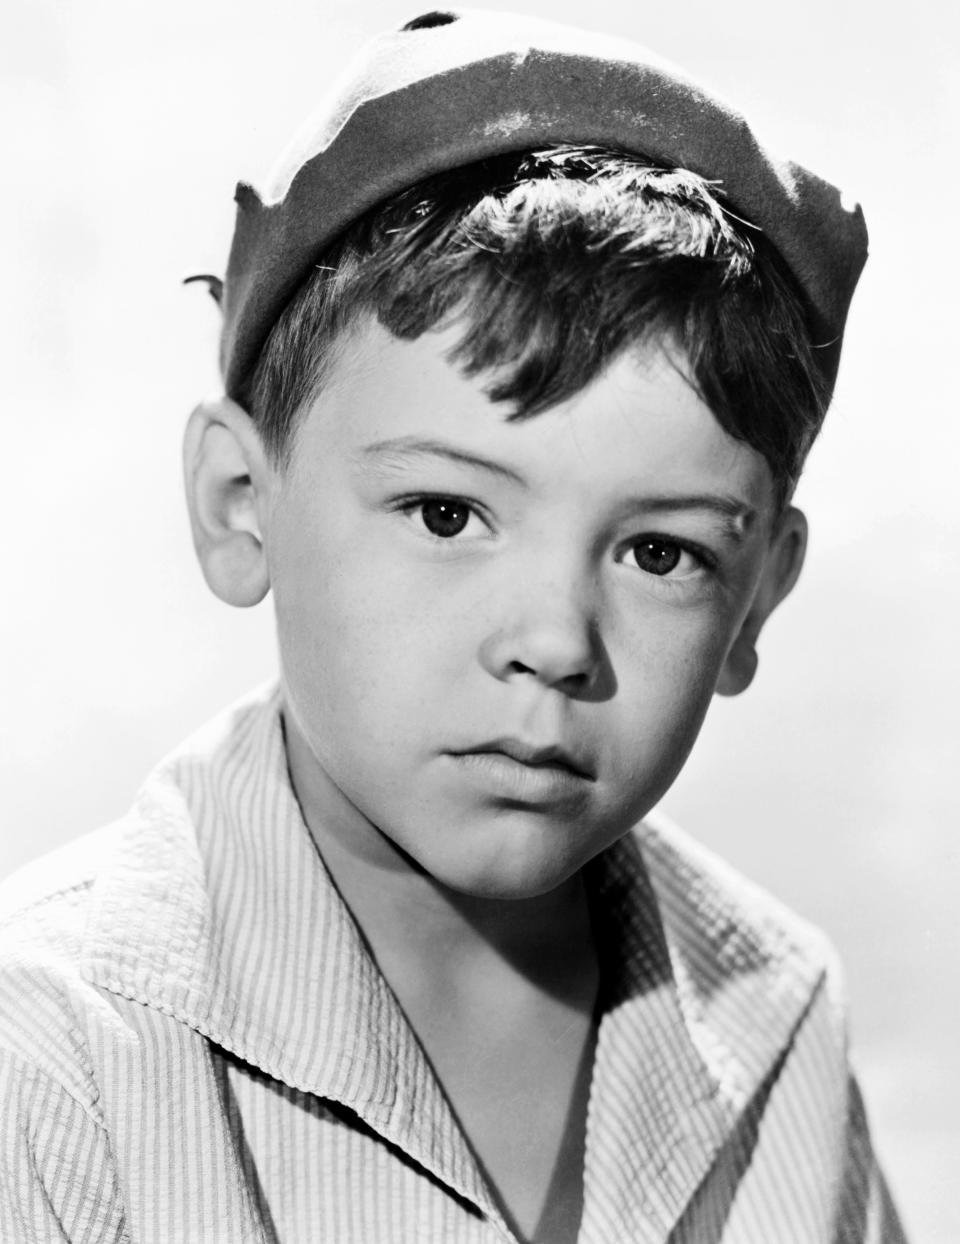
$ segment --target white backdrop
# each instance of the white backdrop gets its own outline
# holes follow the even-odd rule
[[[622,33],[650,44],[743,106],[775,147],[813,166],[864,201],[873,253],[854,305],[834,408],[800,491],[814,534],[801,587],[763,637],[759,680],[742,700],[718,702],[693,759],[665,804],[676,819],[830,932],[847,962],[855,1044],[881,1152],[915,1241],[943,1244],[960,1239],[955,1181],[960,1171],[960,982],[957,748],[960,492],[956,394],[960,89],[956,7],[940,0],[893,7],[872,0],[686,0],[680,4],[523,0],[527,11]],[[192,559],[179,485],[179,433],[193,402],[215,386],[216,310],[199,287],[181,288],[186,273],[223,270],[237,176],[259,178],[329,78],[366,36],[420,11],[410,4],[290,0],[4,0],[0,34],[0,165],[3,607],[0,611],[0,873],[123,811],[148,767],[196,724],[274,669],[269,606],[240,614],[208,596]]]

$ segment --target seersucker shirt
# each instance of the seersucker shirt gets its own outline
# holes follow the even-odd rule
[[[198,735],[155,770],[128,817],[20,871],[0,891],[0,1240],[5,1244],[62,1241],[84,1244],[498,1244],[514,1241],[430,1065],[316,852],[287,777],[278,692],[253,695]],[[873,1157],[861,1102],[847,1064],[844,1013],[834,958],[821,936],[673,828],[648,821],[588,865],[587,882],[601,956],[602,1006],[588,1108],[581,1244],[893,1244],[903,1238]]]

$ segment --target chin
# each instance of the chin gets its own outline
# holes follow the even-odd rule
[[[470,879],[464,884],[460,884],[448,887],[471,898],[509,902],[538,898],[553,891],[569,879],[569,873],[555,877],[551,876],[489,876],[478,879]]]
[[[424,861],[433,878],[448,889],[478,899],[513,901],[536,898],[551,892],[568,881],[587,861],[567,852],[547,851],[534,849],[532,844],[523,844],[527,849],[505,846],[501,841],[490,853],[435,862],[435,867]]]

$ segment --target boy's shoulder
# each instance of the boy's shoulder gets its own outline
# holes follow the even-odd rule
[[[638,851],[657,912],[656,929],[647,928],[646,941],[659,937],[685,1027],[721,1083],[726,1083],[735,1101],[754,1088],[805,1027],[823,1050],[845,1061],[847,1021],[844,981],[838,958],[829,937],[655,810],[633,832],[631,845]],[[634,955],[647,956],[642,937],[625,933]],[[639,890],[634,882],[634,905]]]
[[[789,1062],[798,1093],[814,1090],[842,1113],[847,1075],[847,1019],[842,977],[834,950],[823,934],[655,810],[603,857],[597,890],[602,970],[615,991],[606,1015],[624,1034],[625,1048],[651,1047],[661,1069],[672,1065],[679,1049],[690,1049],[732,1119],[769,1091],[773,1076]]]
[[[0,882],[0,977],[7,979],[12,971],[29,963],[39,970],[59,966],[61,971],[78,962],[86,926],[92,888],[114,855],[124,827],[124,821],[117,821],[78,837],[22,866]]]
[[[104,1001],[83,977],[83,946],[94,884],[115,851],[123,826],[118,822],[86,834],[18,869],[0,884],[0,1062],[10,1062],[18,1076],[41,1076],[61,1084],[73,1099],[96,1119],[98,1111],[86,1034],[92,1012],[103,1009]]]
[[[121,822],[115,822],[81,835],[21,866],[0,881],[0,936],[18,928],[25,922],[41,919],[45,908],[66,912],[77,911],[108,856],[120,830]]]
[[[228,815],[232,782],[252,773],[263,758],[250,753],[256,750],[256,735],[263,737],[278,729],[276,686],[267,683],[231,704],[193,733],[154,767],[144,782],[131,809],[118,820],[68,841],[0,879],[0,971],[22,947],[42,958],[71,960],[80,954],[90,930],[89,919],[100,889],[121,880],[133,861],[157,865],[161,852],[169,861],[178,856],[175,829],[187,830],[190,841],[204,820],[207,807]],[[182,852],[178,859],[186,871],[192,861]]]
[[[633,831],[657,902],[659,915],[675,971],[704,997],[733,982],[762,978],[803,995],[824,982],[838,990],[842,982],[838,956],[825,933],[655,809]]]
[[[781,956],[813,959],[823,964],[833,956],[830,944],[823,932],[740,871],[733,864],[689,834],[656,808],[633,831],[659,899],[661,915],[667,928],[690,945],[713,946],[715,955],[728,960],[732,954],[752,953],[763,958]]]
[[[82,936],[92,890],[96,882],[114,869],[123,867],[122,844],[136,835],[147,842],[151,825],[156,831],[162,821],[177,813],[172,805],[193,792],[206,774],[215,775],[249,737],[250,727],[275,708],[276,689],[271,685],[259,687],[222,711],[187,738],[154,768],[144,783],[132,808],[123,817],[68,841],[20,867],[0,881],[0,951],[10,951],[21,942],[46,943],[52,952],[59,946],[69,950]],[[180,812],[184,820],[192,819],[185,797]]]
[[[59,1079],[67,1068],[81,1068],[91,1026],[116,1023],[110,995],[133,996],[124,983],[110,980],[119,965],[131,979],[141,973],[140,945],[154,936],[167,939],[162,949],[172,961],[184,950],[173,935],[183,932],[175,918],[186,909],[193,920],[202,892],[204,867],[197,841],[206,799],[223,806],[228,798],[216,789],[221,771],[237,775],[244,765],[235,752],[249,742],[251,727],[264,719],[271,688],[259,688],[192,735],[149,774],[130,812],[114,822],[75,838],[0,879],[0,1054]],[[67,1087],[76,1099],[92,1107],[95,1095],[81,1077]]]

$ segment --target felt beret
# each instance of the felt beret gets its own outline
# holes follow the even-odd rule
[[[806,300],[818,363],[832,389],[849,302],[867,255],[867,235],[860,207],[843,205],[838,189],[794,163],[779,160],[762,147],[741,115],[656,55],[631,42],[504,12],[459,11],[426,14],[369,43],[284,155],[263,196],[246,183],[238,184],[236,226],[222,293],[221,366],[228,394],[242,394],[273,324],[327,246],[354,220],[379,202],[427,176],[497,154],[563,143],[610,146],[692,171],[718,183],[733,211],[767,234],[792,271]]]

